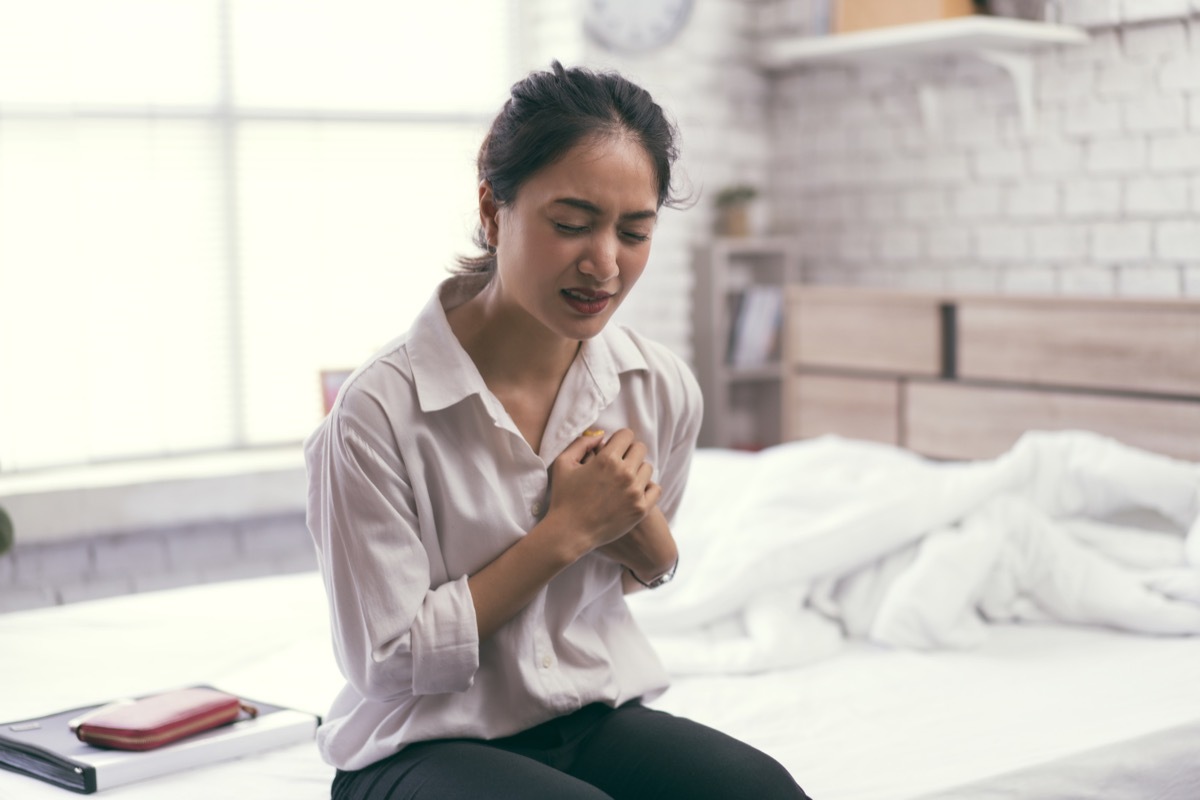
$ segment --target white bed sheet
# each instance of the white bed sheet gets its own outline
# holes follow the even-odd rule
[[[1151,638],[1084,628],[996,626],[986,643],[974,651],[923,653],[850,645],[834,658],[786,671],[752,675],[681,678],[655,705],[703,721],[748,741],[780,759],[816,800],[931,800],[935,798],[1200,798],[1200,638]],[[341,684],[328,647],[323,589],[315,572],[133,596],[0,616],[0,719],[10,720],[117,697],[193,683],[210,683],[250,697],[322,713]],[[321,761],[312,743],[103,792],[115,800],[186,800],[241,796],[303,800],[326,798],[333,770]],[[70,793],[0,770],[0,799],[66,798]]]
[[[1200,688],[1196,680],[1200,643],[1197,639],[1155,639],[1097,630],[1043,626],[997,626],[979,650],[929,653],[884,650],[858,643],[836,657],[792,670],[745,677],[696,677],[679,680],[656,705],[666,710],[686,714],[758,746],[783,762],[812,796],[821,800],[907,800],[1009,798],[1200,798]]]
[[[330,649],[324,591],[317,573],[297,574],[192,587],[0,615],[0,720],[7,721],[185,685],[210,684],[246,697],[322,714],[342,684]],[[96,795],[124,800],[197,800],[224,797],[253,797],[304,800],[327,800],[334,770],[322,762],[314,743],[304,743],[244,759],[106,790]],[[0,769],[0,800],[64,799],[75,794]]]

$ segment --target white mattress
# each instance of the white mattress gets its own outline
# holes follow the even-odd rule
[[[684,678],[654,704],[720,728],[769,752],[786,765],[815,800],[1026,798],[1200,798],[1200,639],[1154,638],[1095,630],[997,626],[983,648],[968,652],[913,653],[852,646],[832,659],[788,671],[756,675]],[[341,684],[328,647],[323,589],[312,573],[126,597],[0,616],[0,719],[11,720],[122,696],[195,683],[208,683],[254,698],[322,713]],[[325,800],[333,772],[309,744],[103,792],[109,798],[185,800],[229,796]],[[0,770],[0,798],[18,800],[70,796],[67,792]]]
[[[1155,639],[1081,628],[997,626],[986,645],[973,652],[918,653],[853,647],[834,658],[798,669],[744,678],[694,678],[678,681],[656,705],[717,727],[772,754],[788,767],[808,793],[819,800],[905,800],[946,798],[1200,798],[1200,682],[1196,679],[1200,642],[1195,639]]]

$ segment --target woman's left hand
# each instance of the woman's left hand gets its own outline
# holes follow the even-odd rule
[[[627,533],[614,541],[597,548],[598,552],[624,566],[644,582],[648,582],[668,571],[676,562],[678,555],[676,544],[670,531],[668,522],[660,509],[656,505],[643,519]],[[627,580],[625,586],[627,592],[641,587],[637,581]]]

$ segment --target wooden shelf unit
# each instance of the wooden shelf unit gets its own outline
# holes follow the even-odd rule
[[[795,243],[784,237],[717,238],[694,248],[695,294],[693,300],[693,338],[696,373],[705,397],[704,421],[700,436],[700,446],[757,449],[782,441],[780,400],[783,369],[779,357],[762,364],[735,366],[730,363],[730,343],[741,296],[751,286],[777,286],[783,295],[787,285],[799,281],[799,259]]]

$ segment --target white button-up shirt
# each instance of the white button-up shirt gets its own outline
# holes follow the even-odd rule
[[[614,324],[583,344],[563,381],[537,453],[532,450],[452,332],[445,313],[483,288],[477,276],[446,280],[410,329],[350,376],[334,408],[305,444],[309,488],[307,513],[329,599],[336,659],[347,682],[317,733],[324,759],[342,770],[360,769],[415,741],[454,737],[492,738],[509,735],[596,701],[612,705],[660,693],[668,682],[658,658],[632,618],[622,594],[621,566],[592,552],[555,577],[525,609],[481,643],[467,580],[528,532],[548,507],[550,465],[586,428],[631,429],[648,447],[648,458],[663,489],[659,505],[670,520],[682,495],[701,418],[700,389],[686,365],[667,349]]]

